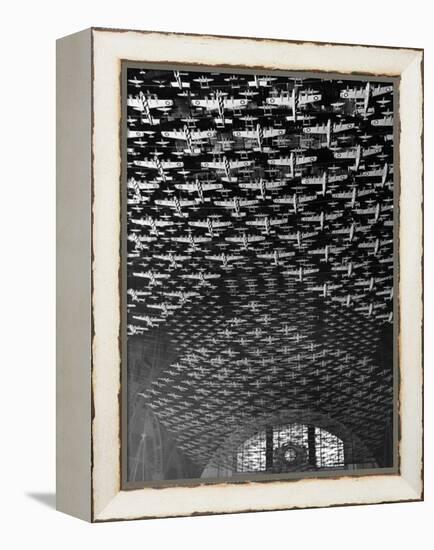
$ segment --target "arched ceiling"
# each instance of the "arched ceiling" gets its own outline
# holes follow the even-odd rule
[[[384,444],[384,424],[392,413],[393,383],[392,355],[393,265],[393,93],[389,82],[341,81],[319,78],[262,77],[212,73],[160,71],[128,68],[128,142],[127,157],[128,203],[127,314],[129,350],[130,379],[135,381],[133,398],[144,399],[188,457],[196,463],[205,465],[230,433],[254,418],[293,408],[324,414],[347,426],[375,452]]]

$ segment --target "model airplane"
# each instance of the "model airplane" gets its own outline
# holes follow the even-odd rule
[[[204,203],[207,199],[204,194],[205,191],[210,191],[222,189],[223,185],[221,183],[201,182],[197,176],[195,180],[196,181],[187,183],[175,184],[175,186],[177,189],[189,192],[195,192],[198,194],[198,198],[199,202]]]
[[[294,87],[291,93],[287,92],[282,92],[280,95],[267,98],[266,103],[271,106],[284,107],[291,109],[292,114],[286,118],[295,122],[298,120],[304,119],[305,115],[297,113],[297,108],[320,101],[322,97],[320,93],[299,93],[295,87]]]
[[[146,218],[132,218],[131,223],[138,225],[150,227],[151,231],[150,232],[155,235],[159,235],[158,227],[167,227],[173,225],[173,222],[169,220],[156,219],[149,216]]]
[[[211,129],[207,130],[199,130],[191,129],[186,125],[184,125],[183,129],[179,130],[163,131],[162,136],[172,139],[186,141],[186,147],[183,152],[193,154],[198,154],[201,152],[201,148],[197,146],[197,143],[205,139],[210,139],[216,136],[216,131]]]
[[[201,162],[201,167],[207,169],[213,169],[224,172],[225,176],[221,177],[222,181],[231,182],[236,182],[237,178],[231,175],[232,170],[250,166],[253,164],[253,161],[239,160],[229,160],[224,155],[221,161],[211,161]]]
[[[221,253],[223,254],[215,255],[208,255],[204,257],[209,260],[221,262],[222,263],[222,267],[226,269],[230,267],[230,262],[236,262],[242,260],[243,260],[243,256],[239,255]]]
[[[268,236],[271,232],[273,227],[278,226],[285,225],[288,221],[288,217],[277,218],[273,218],[267,215],[262,216],[253,220],[247,220],[245,225],[252,225],[263,229]]]
[[[210,285],[209,280],[218,279],[222,275],[215,273],[208,273],[206,272],[200,271],[196,273],[191,273],[182,275],[183,278],[190,279],[198,280],[199,282],[199,286],[206,286]]]
[[[246,207],[254,206],[258,204],[258,200],[254,199],[253,200],[238,198],[240,197],[235,197],[228,200],[218,200],[213,202],[217,206],[222,206],[226,208],[233,209],[232,216],[237,217],[243,217],[247,214],[241,211],[241,207]]]
[[[219,116],[215,119],[218,124],[222,124],[231,123],[233,120],[225,118],[225,110],[234,110],[246,108],[249,100],[245,98],[229,98],[224,96],[227,95],[220,91],[214,93],[214,97],[202,99],[192,99],[192,106],[195,107],[203,108],[210,111],[217,111]]]
[[[283,251],[276,249],[272,252],[268,253],[257,253],[257,257],[263,259],[269,259],[273,260],[273,264],[276,266],[280,265],[280,260],[283,259],[291,257],[295,255],[295,252],[291,251]]]
[[[326,135],[326,143],[327,147],[330,147],[332,134],[343,132],[352,129],[356,127],[356,123],[332,123],[330,118],[326,124],[313,126],[304,127],[303,130],[304,133],[312,135]]]
[[[187,75],[189,74],[187,73],[183,73],[179,71],[174,71],[174,76],[175,80],[171,82],[171,86],[174,87],[178,88],[181,90],[185,88],[190,88],[190,83],[186,81],[182,81],[182,76]]]
[[[175,268],[179,266],[179,262],[181,262],[192,259],[190,255],[184,255],[176,254],[170,251],[166,254],[156,254],[154,257],[161,260],[168,261],[171,267]]]
[[[199,236],[194,236],[191,232],[186,235],[187,236],[180,236],[171,238],[176,242],[186,243],[189,244],[191,249],[196,250],[200,247],[197,245],[204,243],[209,242],[212,240],[210,238]],[[198,227],[203,227],[202,225]]]
[[[182,207],[188,206],[192,206],[196,204],[196,201],[187,199],[180,199],[175,197],[172,199],[159,199],[155,200],[155,204],[163,206],[167,206],[175,210],[175,215],[185,217],[189,215],[182,211]]]
[[[163,322],[164,320],[163,318],[153,317],[146,315],[133,315],[132,317],[137,320],[142,321],[146,323],[148,327],[154,327]],[[135,333],[136,331],[132,332]]]
[[[236,236],[226,237],[225,240],[229,242],[233,242],[242,245],[244,249],[247,249],[251,243],[259,242],[265,240],[264,236],[247,234],[247,232],[243,232],[241,236]]]
[[[233,224],[228,221],[223,221],[209,217],[205,220],[194,221],[190,221],[188,225],[195,227],[200,227],[208,229],[208,234],[212,237],[216,236],[215,229],[225,228],[229,227]]]
[[[267,198],[266,192],[279,189],[285,185],[285,181],[267,181],[261,178],[260,177],[259,181],[249,182],[242,182],[238,184],[241,189],[249,189],[258,190],[260,193],[260,198],[264,200]]]
[[[285,135],[285,129],[275,128],[262,128],[260,124],[258,123],[255,129],[247,130],[239,130],[233,131],[233,136],[249,139],[255,140],[257,143],[257,150],[262,152],[264,148],[264,139]]]

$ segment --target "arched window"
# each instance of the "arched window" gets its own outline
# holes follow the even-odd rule
[[[345,467],[344,447],[343,441],[333,434],[324,429],[311,425],[296,423],[268,427],[248,439],[238,447],[236,454],[236,471],[240,473],[255,472],[280,472],[314,470],[336,468],[341,469]]]

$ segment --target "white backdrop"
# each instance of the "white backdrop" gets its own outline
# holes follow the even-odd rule
[[[434,211],[433,198],[433,164],[429,152],[433,151],[434,89],[433,64],[434,46],[431,11],[427,1],[402,2],[362,0],[234,2],[234,0],[155,2],[131,0],[127,2],[77,0],[50,2],[43,0],[35,2],[14,0],[3,3],[0,38],[2,66],[0,133],[1,145],[0,219],[2,242],[1,296],[2,376],[0,406],[2,452],[1,457],[0,542],[4,548],[71,548],[84,547],[165,549],[171,545],[191,549],[294,547],[349,548],[356,550],[368,548],[430,548],[434,540],[433,519],[433,384],[432,364],[433,356],[433,264],[432,243]],[[55,321],[54,313],[55,195],[55,38],[92,26],[110,27],[401,46],[425,47],[425,108],[426,308],[426,403],[425,422],[426,502],[420,503],[339,508],[90,525],[54,511],[55,464],[54,453],[55,370],[54,355]]]

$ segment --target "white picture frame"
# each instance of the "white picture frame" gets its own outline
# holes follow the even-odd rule
[[[59,40],[57,46],[57,472],[57,506],[59,510],[92,522],[314,507],[421,500],[423,496],[423,360],[422,356],[423,286],[422,262],[423,250],[423,50],[291,41],[92,28]],[[209,67],[237,67],[266,70],[301,71],[394,77],[399,78],[399,322],[399,472],[394,474],[331,478],[238,483],[203,484],[122,490],[121,486],[120,449],[121,382],[120,311],[120,200],[121,162],[120,124],[121,64],[123,60],[171,65],[201,65]]]

